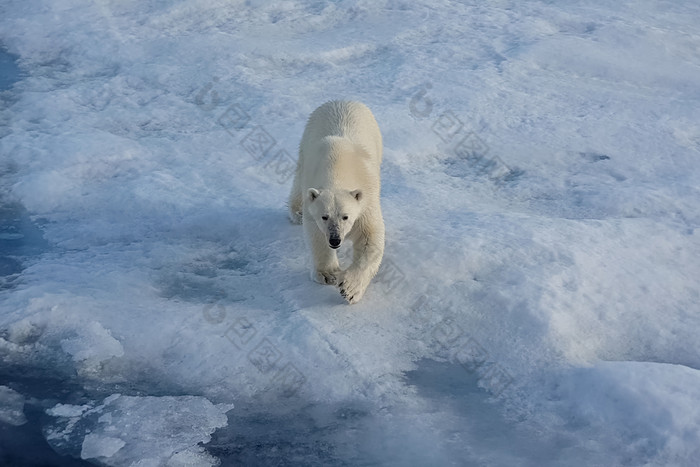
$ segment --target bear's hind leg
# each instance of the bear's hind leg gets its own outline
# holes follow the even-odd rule
[[[302,224],[302,201],[301,196],[294,193],[292,193],[290,197],[288,206],[289,208],[289,217],[291,222],[295,224]]]
[[[289,215],[290,221],[295,224],[302,224],[302,196],[300,176],[301,168],[301,154],[300,154],[296,169],[292,187],[288,201]]]

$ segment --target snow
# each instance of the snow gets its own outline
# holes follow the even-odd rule
[[[43,464],[61,465],[80,460],[101,465],[698,465],[700,461],[700,292],[700,241],[700,176],[700,8],[696,2],[480,2],[221,2],[5,1],[0,9],[0,421],[18,436],[34,429],[57,454]],[[375,113],[384,137],[382,207],[388,232],[383,266],[361,303],[347,307],[336,290],[310,282],[302,231],[287,221],[285,205],[303,126],[313,108],[334,97],[363,100]],[[23,455],[0,445],[0,460]]]
[[[643,362],[602,362],[591,368],[578,368],[569,372],[563,379],[563,383],[555,394],[572,407],[571,411],[591,425],[618,426],[618,432],[606,441],[611,449],[618,448],[631,459],[652,455],[665,458],[670,465],[681,465],[700,456],[700,439],[697,427],[700,411],[696,402],[700,389],[699,372],[680,365]]]

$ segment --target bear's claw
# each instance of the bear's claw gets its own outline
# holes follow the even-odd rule
[[[324,275],[325,280],[327,285],[333,285],[336,283],[336,279],[335,276],[329,275]]]
[[[364,292],[361,287],[361,284],[354,284],[353,286],[353,281],[344,280],[337,285],[341,295],[349,304],[353,304],[358,302],[362,297]]]
[[[316,282],[327,285],[336,285],[338,281],[337,276],[340,272],[329,271],[331,272],[322,271],[324,272],[318,271],[314,278]]]
[[[348,292],[347,294],[346,290],[341,288],[340,292],[343,297],[349,302],[352,302],[353,296],[348,297]],[[339,284],[339,287],[342,287],[344,283],[344,282]]]

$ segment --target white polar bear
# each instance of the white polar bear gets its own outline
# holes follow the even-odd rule
[[[323,284],[336,285],[348,303],[353,304],[362,298],[369,283],[378,270],[383,256],[385,237],[385,231],[380,204],[380,167],[382,156],[382,137],[374,116],[364,104],[358,102],[332,101],[322,105],[311,114],[304,131],[300,146],[299,157],[289,203],[291,222],[303,224],[313,258],[312,279]],[[344,272],[340,268],[336,251],[347,237],[353,243],[353,262]]]

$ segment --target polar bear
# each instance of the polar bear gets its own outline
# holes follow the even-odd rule
[[[307,241],[313,258],[312,279],[323,284],[336,285],[349,304],[357,303],[363,296],[367,287],[379,268],[383,255],[385,239],[385,229],[380,206],[380,167],[382,156],[382,136],[372,112],[362,102],[332,101],[322,105],[311,114],[303,133],[295,175],[288,205],[290,218],[294,223],[303,224]],[[353,263],[343,272],[340,267],[336,251],[347,238],[353,244]]]

